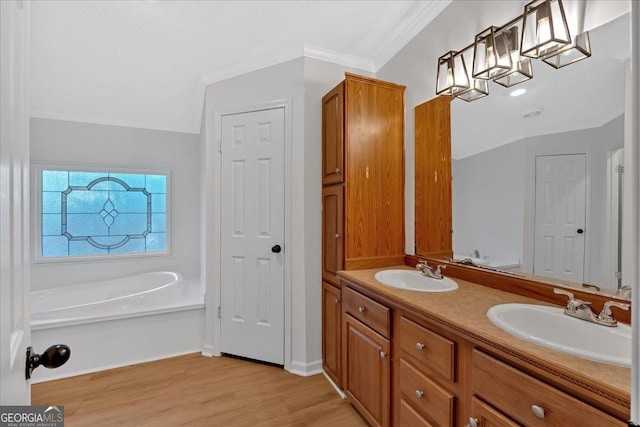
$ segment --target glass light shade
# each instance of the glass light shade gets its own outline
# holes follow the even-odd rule
[[[543,58],[543,61],[557,69],[574,63],[591,56],[591,48],[588,30],[576,36],[573,43],[555,52],[551,55]]]
[[[524,57],[520,57],[517,51],[512,54],[514,56],[512,69],[507,73],[494,79],[494,82],[505,87],[510,87],[528,80],[533,77],[532,65],[531,58]]]
[[[456,95],[456,97],[465,101],[470,102],[488,95],[489,93],[489,80],[481,79],[476,79],[472,77],[471,69],[468,68],[470,88]],[[473,62],[473,48],[464,49],[461,54],[466,64]]]
[[[455,95],[470,88],[470,84],[466,66],[463,56],[459,52],[451,51],[438,59],[438,70],[436,86],[436,94],[441,95]]]
[[[571,40],[564,10],[561,0],[535,0],[525,6],[520,51],[521,55],[533,58],[538,58],[548,56],[570,44]]]
[[[474,49],[473,78],[482,79],[491,79],[500,74],[510,70],[512,66],[512,62],[507,38],[505,33],[499,33],[497,27],[490,27],[475,37]]]

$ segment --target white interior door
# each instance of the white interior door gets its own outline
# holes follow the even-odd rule
[[[584,270],[585,235],[586,211],[586,155],[582,154],[572,155],[540,156],[536,157],[535,207],[535,229],[533,274],[581,283],[583,282]]]
[[[30,337],[29,264],[29,129],[27,105],[28,47],[29,33],[28,2],[0,1],[0,405],[28,405],[30,401],[30,386],[25,377],[25,356]]]
[[[221,220],[221,352],[279,364],[284,364],[284,223],[284,157],[285,119],[284,108],[271,109],[221,116],[222,191]]]

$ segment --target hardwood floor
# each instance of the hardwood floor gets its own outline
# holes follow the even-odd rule
[[[65,405],[65,426],[175,426],[182,425],[205,426],[366,426],[365,422],[346,400],[342,400],[324,376],[300,377],[289,373],[280,368],[228,357],[210,358],[194,354],[136,365],[65,379],[32,385],[32,405]]]

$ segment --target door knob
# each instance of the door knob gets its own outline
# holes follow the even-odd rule
[[[280,245],[274,245],[271,249],[272,252],[275,253],[280,253],[282,249]]]
[[[65,364],[68,360],[70,356],[70,349],[67,345],[61,344],[57,344],[49,347],[40,355],[34,353],[32,347],[27,347],[26,355],[25,378],[29,380],[34,369],[41,365],[50,368],[57,368]]]
[[[584,229],[580,228],[581,229],[577,229],[577,233],[579,234],[583,234],[584,233]]]

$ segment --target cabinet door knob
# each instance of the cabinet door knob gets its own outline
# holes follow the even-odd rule
[[[362,306],[360,306],[359,305],[358,310],[360,313],[364,313],[366,311],[366,307]]]
[[[534,416],[540,419],[543,419],[545,416],[545,410],[541,407],[536,405],[532,405],[531,408],[531,410]]]
[[[425,346],[423,343],[417,342],[415,347],[416,347],[417,350],[420,351],[424,350]]]
[[[339,298],[335,298],[335,304],[339,304],[340,303],[340,299]]]
[[[340,234],[335,233],[337,234],[335,234],[335,239],[339,239],[340,238]]]
[[[338,168],[335,169],[335,174],[339,174],[340,173],[340,169]]]
[[[380,351],[379,356],[380,354],[380,358],[384,359],[386,357],[387,353],[383,351]]]
[[[415,390],[415,394],[417,398],[422,398],[424,396],[424,392],[421,390]]]
[[[479,423],[477,419],[473,417],[469,417],[468,420],[467,426],[470,427],[478,427],[479,425]]]

